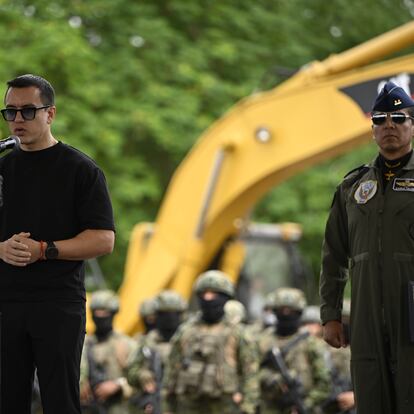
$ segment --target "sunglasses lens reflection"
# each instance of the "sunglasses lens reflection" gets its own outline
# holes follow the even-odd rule
[[[402,113],[393,113],[389,115],[393,123],[398,124],[402,124],[409,118],[406,114]],[[373,115],[371,119],[374,125],[381,125],[385,123],[387,118],[387,114],[375,114],[377,115]]]

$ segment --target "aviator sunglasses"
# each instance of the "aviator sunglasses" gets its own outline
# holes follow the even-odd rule
[[[7,108],[3,109],[0,111],[5,121],[14,121],[16,117],[18,112],[20,112],[23,119],[26,120],[32,120],[35,118],[37,110],[48,108],[52,105],[44,105],[46,106],[36,107],[27,107],[19,109],[13,108]]]
[[[379,113],[372,115],[371,119],[373,124],[376,125],[381,125],[385,123],[388,115],[389,115],[392,122],[396,124],[402,124],[408,119],[414,119],[410,116],[404,113],[400,112],[394,112],[389,114],[385,113]]]

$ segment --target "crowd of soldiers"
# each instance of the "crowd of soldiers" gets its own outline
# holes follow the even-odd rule
[[[187,303],[177,292],[164,290],[154,298],[144,301],[138,310],[146,330],[132,338],[113,329],[113,319],[119,309],[119,300],[113,291],[105,290],[93,293],[89,304],[96,329],[93,335],[87,335],[82,356],[80,386],[82,407],[85,414],[131,414],[136,413],[159,414],[216,414],[250,414],[355,413],[349,365],[350,359],[349,348],[336,349],[328,347],[322,339],[318,306],[307,306],[304,292],[295,288],[279,288],[267,296],[261,321],[249,323],[244,305],[234,299],[235,293],[233,284],[223,272],[211,270],[200,275],[193,287],[199,311],[189,312]],[[344,307],[344,324],[349,316],[349,302]]]

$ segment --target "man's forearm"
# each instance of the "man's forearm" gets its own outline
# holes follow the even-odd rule
[[[114,247],[115,237],[113,230],[85,230],[73,238],[65,240],[60,240],[54,241],[57,248],[58,248],[59,252],[57,259],[62,260],[84,260],[100,256],[111,253]]]

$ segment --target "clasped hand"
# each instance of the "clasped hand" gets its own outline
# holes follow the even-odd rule
[[[40,242],[37,241],[30,238],[31,234],[27,232],[23,232],[14,235],[10,238],[0,243],[0,258],[7,263],[14,266],[22,267],[35,262],[40,258]]]

